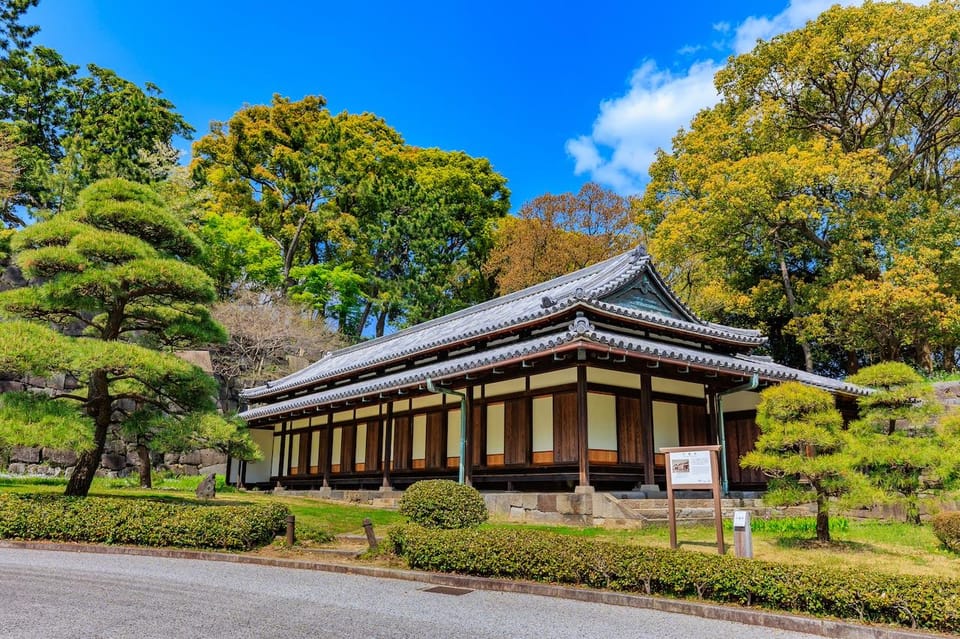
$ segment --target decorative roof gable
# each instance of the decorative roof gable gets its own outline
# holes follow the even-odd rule
[[[652,277],[649,271],[645,270],[627,286],[601,300],[614,305],[634,310],[655,313],[676,319],[690,321],[692,314],[677,304],[675,298],[667,292],[659,282]]]

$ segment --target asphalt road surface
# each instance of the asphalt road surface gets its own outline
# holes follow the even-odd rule
[[[812,636],[668,613],[527,595],[481,591],[455,595],[424,592],[430,584],[321,572],[190,560],[10,549],[0,549],[0,637],[21,639],[228,638],[414,638],[501,639],[518,637],[590,639],[651,638],[713,639],[798,638]]]

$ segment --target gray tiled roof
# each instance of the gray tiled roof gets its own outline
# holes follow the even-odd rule
[[[256,420],[319,408],[334,403],[360,399],[374,394],[423,385],[428,378],[439,381],[456,378],[519,358],[540,356],[551,353],[562,347],[593,344],[619,350],[632,357],[684,364],[700,370],[745,376],[756,374],[764,381],[796,381],[844,395],[863,395],[870,391],[858,386],[774,363],[766,359],[740,355],[726,355],[708,352],[680,345],[620,334],[596,328],[585,318],[579,318],[572,323],[567,331],[526,340],[440,362],[434,362],[420,367],[349,384],[308,395],[248,410],[240,415],[247,420]]]
[[[692,333],[749,347],[758,346],[766,341],[758,331],[732,328],[702,321],[671,292],[654,268],[648,256],[639,248],[600,263],[560,277],[385,336],[330,353],[304,369],[278,380],[243,391],[242,397],[253,400],[280,392],[307,387],[329,377],[389,364],[422,352],[563,313],[579,303],[650,324],[662,326],[671,330]],[[617,291],[636,279],[645,270],[680,311],[681,319],[651,312],[631,309],[599,301],[605,296]]]

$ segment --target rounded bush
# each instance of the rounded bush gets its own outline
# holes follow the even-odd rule
[[[483,498],[476,489],[450,480],[425,480],[414,483],[406,490],[399,503],[399,512],[413,522],[429,528],[458,529],[479,525],[488,519],[489,513]]]
[[[934,533],[944,546],[954,552],[960,553],[960,512],[943,512],[936,515],[932,521],[932,525]]]

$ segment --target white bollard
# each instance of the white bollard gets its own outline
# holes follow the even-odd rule
[[[749,511],[735,511],[733,519],[734,539],[735,557],[753,558],[752,536]]]

